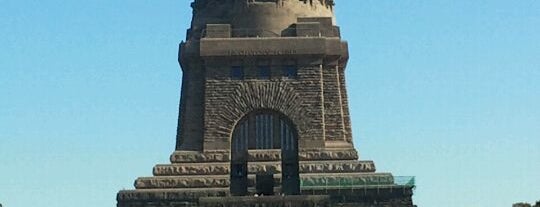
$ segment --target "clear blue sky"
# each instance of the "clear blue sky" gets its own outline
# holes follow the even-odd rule
[[[338,21],[351,49],[351,58],[347,74],[355,141],[363,159],[375,160],[379,171],[391,171],[396,175],[417,175],[418,186],[414,200],[421,206],[454,207],[460,206],[505,207],[519,201],[532,202],[540,198],[540,0],[505,1],[499,0],[337,0]],[[118,190],[132,187],[137,176],[150,176],[153,165],[166,162],[174,147],[181,73],[176,60],[178,43],[184,38],[191,14],[188,0],[95,0],[91,1],[55,0],[0,0],[0,202],[6,207],[52,206],[57,207],[115,206],[115,195]]]

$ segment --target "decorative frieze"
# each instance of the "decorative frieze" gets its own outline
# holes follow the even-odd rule
[[[138,189],[152,189],[175,188],[224,188],[230,186],[230,181],[228,176],[207,176],[203,177],[199,176],[176,176],[174,177],[156,177],[140,178],[135,181],[135,187]]]
[[[358,186],[377,185],[392,185],[394,182],[392,174],[382,173],[321,173],[319,174],[300,174],[300,178],[303,184],[307,187],[321,187],[334,186],[338,187],[342,184],[348,186],[354,185]],[[138,189],[159,189],[182,188],[225,188],[230,186],[230,180],[229,175],[214,175],[210,176],[164,176],[139,178],[135,182],[135,187]],[[254,188],[255,182],[255,175],[248,175],[248,185]],[[274,177],[276,185],[281,185],[281,174],[274,174]]]
[[[197,202],[199,197],[221,197],[228,196],[229,188],[206,188],[202,189],[160,189],[146,190],[142,189],[136,190],[128,190],[120,191],[117,196],[117,201],[134,201],[132,202],[141,201],[193,201]]]
[[[171,163],[205,163],[228,162],[230,161],[230,151],[215,151],[203,152],[181,151],[175,151],[171,156]],[[352,149],[334,149],[330,150],[325,149],[315,150],[301,150],[299,153],[299,159],[302,161],[334,160],[358,160],[358,155],[357,151],[351,148]],[[249,162],[281,161],[281,150],[249,150]]]
[[[316,151],[318,150],[310,151],[303,151],[299,153],[299,156],[300,160],[304,161],[313,160],[357,160],[359,159],[357,151],[353,149],[337,149],[335,150],[330,150]]]
[[[172,163],[196,163],[219,162],[226,162],[230,161],[230,153],[227,151],[217,151],[207,152],[203,153],[194,151],[176,151],[171,155],[170,159]]]
[[[230,175],[230,163],[226,162],[222,163],[185,163],[166,165],[159,165],[155,166],[153,172],[155,176],[168,176],[191,175]],[[301,161],[299,167],[300,173],[358,173],[375,172],[375,164],[371,161]],[[250,174],[263,173],[270,173],[277,174],[282,172],[281,166],[281,162],[252,162],[248,164],[248,171]]]
[[[345,189],[354,187],[367,186],[375,186],[394,185],[394,179],[391,174],[383,173],[371,173],[369,174],[319,174],[301,175],[303,188],[341,188]]]

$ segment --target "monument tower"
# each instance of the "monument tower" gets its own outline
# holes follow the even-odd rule
[[[180,44],[179,60],[183,73],[176,151],[171,156],[171,164],[154,166],[153,177],[138,178],[135,182],[135,190],[125,190],[118,193],[118,207],[191,206],[253,206],[263,204],[267,206],[412,206],[414,179],[410,178],[405,182],[389,173],[377,173],[373,161],[359,161],[358,154],[353,145],[345,79],[345,70],[349,56],[347,43],[341,39],[334,13],[334,0],[196,0],[192,3],[193,15],[191,27],[187,32],[187,40]]]

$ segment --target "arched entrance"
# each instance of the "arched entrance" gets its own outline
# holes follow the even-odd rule
[[[230,191],[233,196],[243,196],[248,194],[248,150],[262,150],[281,149],[282,181],[282,193],[286,195],[295,195],[300,194],[299,161],[298,154],[298,135],[295,127],[288,117],[280,113],[269,110],[263,110],[250,113],[240,120],[234,129],[231,144],[231,182]]]

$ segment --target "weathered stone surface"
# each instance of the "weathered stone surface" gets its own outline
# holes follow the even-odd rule
[[[138,191],[120,191],[117,197],[119,203],[118,207],[146,207],[169,206],[197,206],[203,203],[208,204],[217,199],[232,199],[228,193],[228,188],[212,188],[210,189],[191,189],[188,191],[180,189],[136,190]],[[398,186],[380,186],[376,188],[366,188],[334,189],[322,189],[333,204],[330,206],[363,207],[385,207],[389,206],[396,207],[412,207],[413,205],[410,195],[412,195],[412,189],[408,188],[402,189]],[[321,194],[321,192],[309,190],[302,190],[303,194],[309,195],[316,194]]]
[[[196,164],[190,163],[179,164],[165,165],[158,165],[154,167],[153,174],[156,176],[161,176],[184,175],[225,175],[230,173],[230,164],[225,162],[223,163],[194,163]]]
[[[228,175],[230,172],[230,163],[223,162],[221,163],[188,163],[165,165],[159,165],[155,166],[153,171],[155,176],[195,175]],[[300,173],[332,173],[375,172],[375,164],[371,161],[302,161],[300,164]],[[248,165],[248,172],[252,174],[259,173],[271,173],[276,174],[281,173],[281,162],[250,162]]]
[[[194,163],[217,162],[226,162],[230,161],[230,155],[228,151],[221,151],[205,152],[205,153],[194,151],[175,151],[171,156],[170,158],[172,163]]]
[[[230,180],[228,175],[214,175],[210,176],[164,176],[139,178],[135,182],[135,187],[138,189],[158,189],[181,188],[224,188],[230,186]],[[393,177],[391,174],[383,173],[322,173],[320,174],[300,174],[300,178],[306,186],[322,186],[337,185],[341,183],[346,184],[346,182],[354,182],[353,185],[393,185]],[[253,187],[255,184],[255,175],[249,175],[248,178],[249,182],[249,186]],[[276,185],[281,183],[281,174],[275,174],[274,176]]]
[[[341,85],[341,75],[348,58],[347,45],[341,40],[337,27],[333,25],[333,13],[324,6],[311,5],[311,9],[301,11],[322,12],[324,16],[295,15],[296,9],[290,9],[291,13],[286,13],[275,16],[269,15],[277,9],[269,3],[256,3],[248,9],[264,11],[268,16],[264,18],[255,18],[248,21],[258,21],[256,28],[265,28],[264,22],[271,24],[267,29],[272,30],[277,26],[281,27],[276,36],[261,38],[250,38],[261,34],[250,35],[246,38],[236,38],[232,30],[230,35],[222,34],[226,29],[221,29],[215,34],[215,27],[224,28],[243,28],[235,23],[225,24],[212,18],[202,18],[202,22],[211,23],[208,36],[191,41],[182,44],[181,61],[186,78],[183,80],[186,87],[182,100],[182,114],[179,128],[178,149],[220,150],[230,148],[230,139],[236,123],[246,114],[262,109],[268,109],[284,114],[293,121],[298,132],[300,148],[323,148],[326,140],[344,140],[352,149],[352,142],[346,136],[347,130],[345,125],[350,119],[340,105],[344,96]],[[320,35],[307,37],[301,36],[283,37],[280,31],[288,28],[294,30],[314,29],[315,28],[293,27],[294,22],[305,25],[319,24],[318,31],[307,32]],[[241,65],[245,70],[245,79],[240,81],[231,79],[230,67],[233,63]],[[271,77],[266,80],[258,79],[257,68],[262,57],[271,71]],[[292,65],[298,69],[296,79],[283,79],[283,65]],[[285,7],[305,6],[302,2],[284,1],[278,5]],[[201,25],[201,27],[192,28],[191,33],[207,25]],[[214,38],[216,37],[230,36],[233,38]],[[201,23],[194,20],[194,25]],[[310,10],[321,7],[321,10]],[[258,16],[260,12],[252,14]],[[282,21],[288,23],[283,26]],[[298,35],[303,33],[297,30]]]
[[[236,197],[214,198],[201,198],[199,201],[199,205],[202,207],[213,207],[232,206],[245,207],[266,206],[266,207],[291,206],[330,207],[331,203],[330,196],[305,196],[271,196],[255,197],[251,196],[247,197]]]
[[[234,3],[225,3],[221,0],[198,0],[193,3],[194,16],[191,29],[188,34],[188,39],[196,39],[201,37],[206,24],[219,24],[226,22],[234,26],[232,28],[240,28],[254,31],[247,33],[251,36],[277,36],[281,34],[281,31],[287,28],[292,24],[294,24],[299,17],[329,17],[331,23],[335,22],[333,11],[333,4],[332,0],[320,0],[316,1],[296,0],[291,0],[237,1]],[[242,35],[247,32],[241,31]]]
[[[229,188],[205,188],[203,189],[150,189],[128,190],[120,191],[117,196],[117,200],[120,202],[125,201],[197,201],[199,197],[222,197],[230,195],[228,194]]]
[[[332,161],[321,161],[317,162],[300,162],[300,172],[303,173],[351,173],[355,172],[357,173],[361,172],[366,173],[371,172],[375,172],[375,164],[371,161],[338,161],[340,162]]]
[[[230,186],[230,181],[228,176],[207,176],[203,177],[199,176],[182,176],[168,177],[162,176],[164,177],[156,177],[140,178],[135,181],[135,187],[138,189],[148,189],[171,188],[222,188]]]
[[[262,203],[272,206],[332,206],[383,207],[412,206],[412,185],[395,185],[393,175],[386,173],[377,173],[373,161],[358,161],[359,157],[353,146],[351,123],[345,81],[345,69],[349,56],[347,43],[341,39],[340,28],[335,25],[334,0],[251,0],[247,1],[193,0],[193,20],[186,39],[180,46],[179,59],[183,73],[176,150],[170,157],[171,164],[154,166],[154,177],[140,178],[135,181],[136,190],[118,192],[118,207],[178,207],[213,206],[224,198],[231,199],[231,206],[256,206]],[[245,194],[245,185],[252,196],[255,191],[255,174],[274,174],[274,191],[294,194],[298,193],[297,182],[300,178],[300,193],[306,195],[325,195],[324,202],[307,203],[301,199],[292,203],[271,203],[280,199],[269,199],[269,201],[238,204],[238,198],[230,198],[231,176],[239,188],[240,194]],[[282,192],[282,172],[288,182],[283,182],[286,187]],[[234,157],[234,167],[231,171],[231,157]],[[294,199],[284,196],[283,200]],[[259,179],[263,185],[269,184]],[[236,153],[231,156],[231,149]]]
[[[358,154],[356,150],[352,149],[345,149],[341,150],[337,149],[339,150],[335,150],[313,151],[304,151],[299,153],[300,160],[352,160],[358,160]]]
[[[225,150],[220,151],[203,152],[183,151],[177,151],[172,154],[170,159],[172,163],[209,163],[230,162],[230,152]],[[336,160],[358,160],[358,155],[356,150],[352,149],[338,149],[336,150],[324,149],[318,150],[301,150],[299,153],[299,160],[304,161]],[[249,150],[249,162],[281,161],[281,150]]]
[[[302,174],[301,177],[304,188],[315,187],[315,188],[326,187],[339,187],[346,188],[352,186],[368,186],[373,185],[377,186],[386,185],[394,185],[394,179],[391,174],[381,173],[353,174],[337,173],[334,174]]]
[[[218,57],[223,56],[228,57],[241,56],[239,57],[250,56],[280,56],[303,55],[316,55],[339,56],[345,52],[341,50],[346,48],[341,48],[341,42],[340,38],[302,37],[300,38],[267,38],[263,39],[243,38],[218,38],[202,39],[201,42],[200,54],[204,57]],[[215,47],[215,45],[219,45],[222,47]]]
[[[279,150],[249,150],[249,154],[248,161],[251,162],[256,162],[275,161],[280,161],[281,159],[281,151]]]

